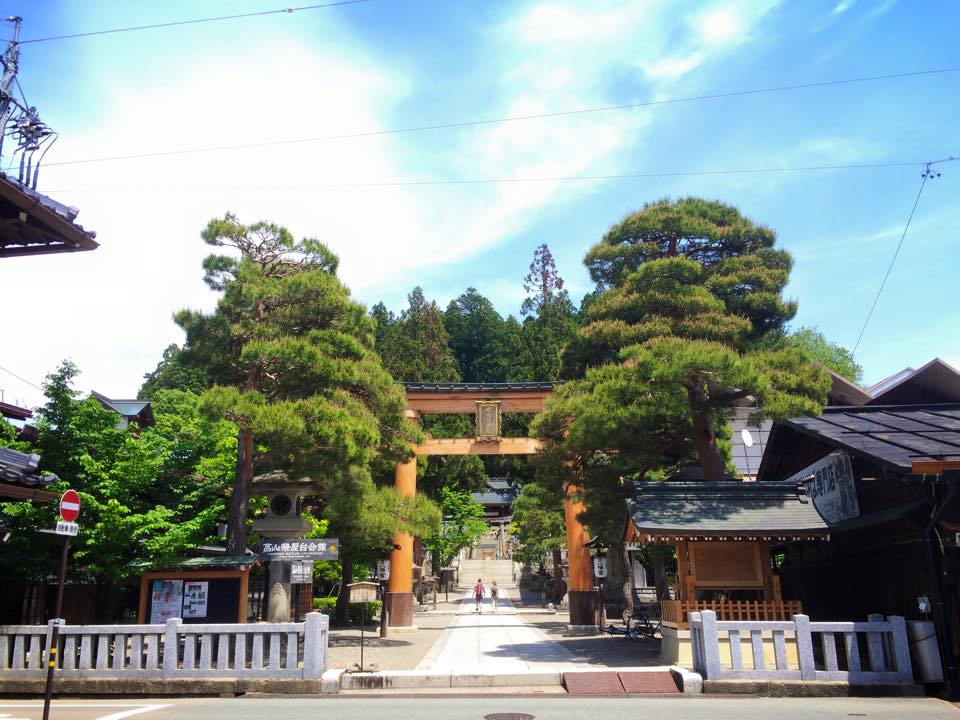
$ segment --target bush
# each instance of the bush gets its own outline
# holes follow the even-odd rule
[[[356,625],[360,624],[361,612],[363,612],[364,624],[368,624],[372,623],[374,617],[380,613],[382,602],[378,600],[374,600],[366,603],[351,603],[349,607],[349,616],[351,625]],[[313,600],[314,609],[326,615],[331,616],[335,615],[336,597],[315,597]]]

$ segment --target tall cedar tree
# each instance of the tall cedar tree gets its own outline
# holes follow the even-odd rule
[[[538,422],[538,432],[564,443],[588,462],[580,469],[613,477],[636,476],[684,463],[693,450],[707,481],[727,477],[725,452],[717,438],[727,431],[726,413],[732,405],[752,395],[765,415],[775,417],[817,413],[826,396],[830,379],[805,351],[792,344],[774,350],[762,349],[766,335],[779,332],[796,311],[796,304],[781,297],[793,261],[787,252],[776,248],[773,230],[750,222],[734,208],[717,201],[689,198],[651,203],[614,226],[586,256],[585,263],[597,285],[597,296],[586,305],[583,328],[564,358],[569,367],[587,369],[586,380],[566,386]]]
[[[516,381],[546,381],[559,379],[562,353],[567,344],[576,336],[577,316],[548,246],[542,243],[535,251],[528,273],[523,280],[523,288],[528,293],[522,304],[521,313],[525,318],[521,326],[516,360],[509,371],[509,379]]]
[[[256,470],[278,468],[319,477],[345,477],[354,470],[366,471],[376,456],[389,463],[409,456],[409,442],[417,437],[417,432],[403,417],[405,398],[373,350],[375,324],[335,276],[338,260],[326,246],[314,239],[295,240],[286,228],[266,222],[243,226],[232,213],[211,221],[201,234],[204,241],[213,247],[233,249],[232,255],[213,254],[204,259],[205,283],[222,294],[213,314],[184,310],[175,319],[186,332],[185,359],[189,364],[206,368],[215,386],[203,394],[201,405],[209,415],[231,420],[237,427],[237,453],[227,532],[227,554],[235,557],[244,553],[251,481]]]

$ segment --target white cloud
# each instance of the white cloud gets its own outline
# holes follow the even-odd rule
[[[654,62],[644,63],[643,68],[648,77],[653,79],[674,80],[696,69],[705,60],[702,52],[694,52],[684,56],[670,56],[664,57]]]
[[[0,286],[29,301],[30,313],[7,313],[8,332],[32,339],[9,363],[34,382],[69,354],[85,373],[80,386],[116,395],[133,395],[143,372],[152,369],[165,345],[181,339],[170,314],[180,307],[211,307],[215,299],[201,282],[200,261],[207,251],[198,233],[210,217],[232,209],[246,222],[266,218],[288,225],[295,234],[320,237],[341,256],[341,275],[357,295],[374,300],[412,288],[425,270],[458,263],[516,237],[553,203],[603,190],[603,183],[508,183],[437,188],[333,187],[341,184],[426,178],[513,178],[613,173],[633,168],[656,121],[655,113],[624,111],[510,123],[431,134],[385,136],[123,162],[45,167],[41,189],[83,210],[78,220],[98,231],[102,248],[88,254],[0,262]],[[402,67],[370,59],[372,51],[351,39],[317,47],[292,34],[252,47],[242,43],[184,60],[173,47],[157,55],[157,63],[170,62],[170,71],[145,80],[118,61],[100,70],[96,82],[112,93],[96,123],[88,117],[57,126],[62,138],[49,161],[161,149],[241,143],[394,127],[397,106],[415,100],[418,78]],[[477,116],[518,115],[624,102],[623,89],[656,97],[748,38],[774,2],[742,2],[710,7],[702,14],[682,15],[673,4],[627,0],[560,0],[526,5],[485,34],[483,86],[463,89],[485,97]],[[709,46],[689,27],[702,17]],[[423,107],[424,122],[444,115],[442,108]],[[458,273],[462,287],[474,282],[467,264]],[[490,292],[508,299],[509,288],[496,286]],[[520,275],[529,257],[518,262]]]
[[[841,0],[834,8],[831,14],[834,15],[838,15],[843,13],[850,9],[855,3],[855,0]]]

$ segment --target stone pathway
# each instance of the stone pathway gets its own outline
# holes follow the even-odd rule
[[[578,661],[575,656],[541,630],[527,622],[518,614],[510,597],[517,591],[513,588],[501,588],[498,611],[494,614],[490,598],[485,598],[480,613],[476,612],[471,590],[465,591],[456,616],[416,667],[417,671],[439,674],[476,675],[496,675],[530,671],[551,672],[562,672],[590,668],[589,664]]]

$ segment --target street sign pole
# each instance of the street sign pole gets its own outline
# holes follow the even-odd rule
[[[48,656],[48,664],[42,720],[49,720],[49,713],[52,696],[54,673],[57,663],[59,628],[63,621],[61,617],[66,568],[71,536],[65,536],[61,559],[55,610],[55,618],[51,632]]]

